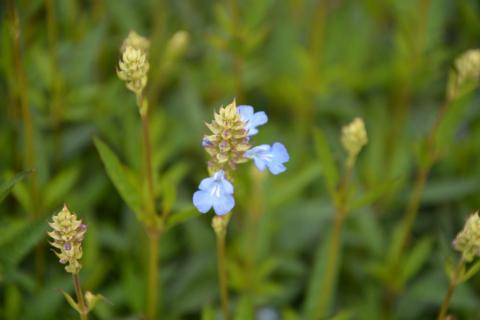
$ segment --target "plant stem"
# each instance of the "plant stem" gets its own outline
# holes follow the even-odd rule
[[[452,297],[455,289],[458,283],[457,282],[459,274],[463,268],[464,266],[464,262],[463,257],[462,257],[457,266],[457,267],[452,275],[450,280],[448,289],[439,312],[437,320],[443,320],[446,318],[449,304]]]
[[[60,123],[62,118],[62,105],[60,99],[61,98],[62,84],[61,74],[58,67],[57,40],[57,33],[55,13],[54,0],[45,0],[45,6],[47,14],[47,31],[49,50],[49,56],[52,80],[51,83],[51,108],[50,106],[52,128],[54,133],[54,150],[58,150],[53,154],[57,159],[61,157],[62,140]]]
[[[147,303],[147,319],[153,320],[157,319],[158,290],[159,268],[159,240],[160,234],[157,229],[153,229],[148,231],[149,248],[148,263],[148,281],[147,288],[148,286]]]
[[[72,274],[74,286],[77,298],[77,302],[80,310],[80,316],[81,320],[88,320],[88,312],[87,307],[85,303],[84,298],[81,287],[80,282],[79,273],[74,273],[76,274]]]
[[[229,313],[229,301],[227,285],[227,277],[225,265],[225,259],[226,261],[225,252],[225,232],[220,234],[216,233],[217,245],[217,259],[218,275],[220,295],[223,314],[224,316],[224,320],[230,320]]]
[[[37,161],[36,152],[34,145],[33,123],[29,105],[28,86],[22,59],[22,54],[20,42],[20,31],[19,20],[15,5],[13,0],[8,2],[8,7],[10,15],[10,23],[12,43],[12,48],[14,60],[14,65],[17,81],[19,85],[18,93],[20,102],[22,122],[23,122],[23,131],[25,147],[24,158],[24,170],[30,170],[35,169]],[[32,211],[30,216],[34,219],[40,217],[41,211],[38,193],[38,188],[37,173],[34,171],[30,178],[30,183],[29,194]],[[41,245],[36,247],[35,260],[36,279],[38,283],[42,282],[44,271],[44,251]]]
[[[329,306],[333,296],[334,284],[338,269],[338,263],[339,255],[341,252],[341,236],[343,227],[343,223],[348,213],[348,197],[349,187],[353,166],[355,159],[347,158],[346,173],[338,191],[338,201],[336,201],[335,210],[335,218],[333,227],[328,244],[325,271],[323,275],[319,291],[321,294],[319,295],[320,299],[316,307],[314,319],[319,319],[324,317],[328,311]]]
[[[144,156],[145,178],[147,186],[147,215],[145,225],[147,232],[149,242],[148,261],[147,284],[147,318],[151,320],[155,320],[157,315],[158,308],[157,308],[159,292],[158,287],[159,251],[159,241],[161,228],[158,224],[158,218],[156,213],[155,202],[154,186],[152,150],[149,125],[148,108],[143,107],[144,101],[144,95],[137,96],[137,102],[139,109],[142,122],[143,144]]]

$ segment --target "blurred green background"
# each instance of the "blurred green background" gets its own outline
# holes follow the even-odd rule
[[[258,174],[251,164],[241,166],[236,182],[236,207],[227,237],[229,281],[234,319],[304,319],[308,303],[315,299],[309,289],[314,277],[317,251],[332,224],[333,207],[324,182],[325,171],[315,149],[313,128],[322,128],[339,167],[345,157],[340,142],[341,127],[357,116],[364,118],[370,141],[360,155],[352,178],[357,199],[365,200],[351,211],[343,231],[343,251],[332,315],[348,319],[433,319],[448,287],[444,261],[458,258],[449,245],[470,212],[480,208],[480,113],[478,93],[469,94],[455,103],[446,115],[441,132],[442,153],[429,175],[409,248],[421,242],[423,249],[412,259],[408,278],[392,305],[385,312],[387,282],[378,271],[389,251],[390,235],[401,220],[418,169],[422,139],[427,135],[444,100],[448,74],[455,57],[467,49],[478,47],[480,36],[480,3],[476,0],[289,0],[203,1],[144,0],[19,0],[0,3],[0,147],[0,176],[5,182],[24,170],[33,169],[0,204],[0,319],[74,319],[78,317],[65,301],[60,290],[73,291],[71,280],[48,247],[45,222],[66,203],[88,224],[81,277],[84,288],[104,295],[111,303],[100,303],[91,318],[97,319],[141,319],[145,305],[145,235],[141,226],[109,180],[92,140],[101,137],[134,172],[142,172],[141,128],[134,97],[116,76],[120,45],[131,29],[151,39],[149,83],[146,90],[150,102],[155,171],[161,209],[171,210],[176,222],[160,239],[162,293],[159,302],[161,319],[214,319],[219,312],[214,234],[210,226],[212,214],[200,215],[194,210],[190,198],[207,171],[201,140],[215,109],[233,100],[266,111],[270,119],[255,138],[255,144],[283,142],[291,153],[287,172],[278,176]],[[461,319],[478,319],[480,282],[479,276],[457,289],[450,309]],[[13,23],[9,2],[18,12],[18,24]],[[30,115],[31,123],[25,123],[25,108]],[[37,190],[32,198],[32,178]],[[27,141],[29,133],[33,139],[29,148]]]

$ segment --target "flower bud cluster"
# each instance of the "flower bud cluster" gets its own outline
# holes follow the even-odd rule
[[[355,118],[351,123],[347,125],[342,128],[342,132],[341,141],[344,148],[347,152],[349,156],[349,161],[352,165],[357,156],[363,147],[367,144],[368,140],[367,134],[363,120],[360,118]]]
[[[132,46],[127,46],[123,52],[122,58],[119,62],[117,73],[118,77],[122,80],[126,82],[127,88],[132,91],[137,95],[141,94],[147,83],[147,75],[149,68],[149,63],[147,58],[147,54],[142,50],[136,48]]]
[[[450,99],[456,98],[461,94],[463,90],[466,85],[478,82],[480,79],[480,49],[472,49],[467,51],[462,54],[455,60],[454,69],[449,80],[448,87],[448,95]]]
[[[467,220],[462,231],[458,234],[453,242],[455,249],[462,252],[463,258],[466,262],[471,262],[476,256],[480,256],[480,218],[477,211],[467,219]]]
[[[147,54],[149,50],[150,46],[150,41],[146,38],[141,36],[134,31],[130,31],[127,37],[122,44],[121,49],[120,49],[122,53],[126,50],[127,47],[132,47],[140,50]]]
[[[245,122],[241,120],[240,114],[238,113],[235,101],[227,106],[222,108],[214,114],[214,120],[210,123],[206,123],[212,134],[204,137],[203,144],[207,152],[211,157],[208,163],[208,167],[211,174],[223,169],[227,174],[235,169],[237,165],[248,161],[244,154],[250,147],[248,133]]]
[[[76,215],[70,212],[68,208],[65,205],[62,210],[57,215],[53,216],[52,221],[48,223],[53,230],[47,233],[54,240],[49,243],[57,250],[54,250],[59,259],[60,263],[66,264],[65,270],[70,273],[76,274],[80,271],[81,265],[79,261],[82,256],[82,243],[87,227],[82,221],[78,219]]]

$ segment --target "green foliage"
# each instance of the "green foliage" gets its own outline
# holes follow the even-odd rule
[[[462,89],[460,98],[450,103],[430,140],[429,135],[444,102],[449,79],[455,79],[454,59],[461,53],[477,46],[480,35],[480,5],[477,0],[301,1],[248,0],[231,2],[128,0],[86,1],[8,1],[0,3],[0,143],[2,150],[0,169],[0,320],[74,319],[78,316],[62,294],[75,297],[71,279],[48,246],[46,234],[49,217],[66,203],[88,226],[83,252],[81,277],[83,289],[103,295],[108,303],[99,303],[89,316],[97,320],[145,318],[148,239],[142,224],[147,207],[141,124],[134,96],[115,75],[120,45],[131,29],[151,40],[149,80],[147,86],[156,203],[154,208],[165,218],[159,242],[160,265],[158,287],[163,290],[156,303],[162,306],[162,319],[218,319],[221,313],[216,270],[215,239],[211,226],[212,212],[202,216],[192,205],[192,194],[208,172],[201,140],[213,112],[233,99],[268,113],[269,121],[255,138],[256,143],[283,141],[289,152],[288,170],[282,175],[258,174],[250,162],[235,173],[235,208],[227,235],[227,264],[232,319],[312,319],[316,303],[328,300],[328,319],[434,319],[460,255],[450,244],[462,227],[468,214],[480,208],[480,122],[479,93],[472,82]],[[356,117],[364,118],[369,142],[359,155],[350,179],[348,214],[344,220],[331,296],[320,291],[336,206],[341,202],[338,192],[344,173],[345,154],[340,143],[341,127]],[[449,311],[457,319],[474,319],[480,313],[478,272],[480,263],[476,260],[463,269]],[[420,168],[433,163],[421,193],[418,211],[406,241],[402,243],[403,218]],[[175,49],[174,35],[183,30],[187,36],[179,51]],[[11,24],[10,2],[18,10],[18,31]],[[28,102],[31,132],[21,103]],[[51,2],[54,11],[52,27],[46,5]],[[18,53],[11,35],[18,35]]]

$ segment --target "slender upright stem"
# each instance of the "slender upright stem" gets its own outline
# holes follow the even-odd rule
[[[80,283],[79,273],[74,273],[76,274],[72,274],[74,286],[77,298],[77,302],[80,310],[80,316],[81,320],[88,320],[88,310],[86,305],[85,302]]]
[[[218,275],[220,294],[222,309],[224,317],[224,320],[230,320],[229,311],[229,301],[227,283],[227,277],[225,263],[226,259],[225,252],[225,233],[221,234],[217,234],[217,259]]]
[[[24,156],[24,170],[31,170],[36,168],[37,159],[34,140],[33,123],[29,105],[28,88],[26,76],[22,59],[22,54],[20,42],[20,29],[19,20],[14,1],[12,0],[8,2],[8,7],[10,15],[10,24],[14,65],[16,77],[19,87],[18,92],[20,103],[23,126],[23,131],[25,147]],[[32,211],[30,216],[34,219],[41,215],[41,211],[38,190],[37,172],[33,172],[30,178],[29,194]],[[40,245],[36,247],[35,260],[35,266],[37,282],[41,283],[43,278],[44,270],[44,248]]]
[[[442,304],[438,315],[437,320],[445,320],[447,313],[449,304],[452,297],[455,289],[458,283],[457,283],[459,275],[464,265],[464,261],[462,257],[457,266],[457,267],[452,275],[450,280],[449,285],[446,296],[445,297]]]
[[[343,227],[343,223],[348,213],[348,198],[349,186],[355,159],[350,157],[347,160],[346,173],[338,191],[338,200],[336,201],[334,223],[329,239],[326,258],[325,272],[323,273],[321,285],[319,291],[321,294],[319,295],[320,299],[315,310],[315,319],[323,318],[326,314],[333,296],[335,279],[337,275],[338,267],[338,261],[341,250],[341,236]]]
[[[54,133],[54,143],[56,151],[53,156],[59,158],[61,155],[61,147],[62,143],[60,123],[62,118],[62,105],[60,100],[62,87],[62,81],[58,66],[56,17],[55,14],[54,0],[45,0],[45,5],[47,16],[47,30],[49,50],[49,55],[52,81],[51,84],[51,105],[50,109],[51,121]]]
[[[144,156],[145,178],[147,186],[147,214],[146,225],[149,243],[148,259],[147,288],[147,318],[150,320],[155,320],[157,315],[158,308],[157,308],[159,292],[158,288],[159,252],[159,244],[160,228],[157,222],[157,217],[155,203],[152,151],[149,126],[148,109],[144,107],[144,98],[142,94],[137,99],[138,106],[140,111],[142,122],[143,144]]]
[[[157,320],[157,312],[158,296],[159,292],[157,289],[159,285],[159,239],[160,235],[157,230],[150,230],[148,233],[149,247],[148,264],[147,305],[147,319],[152,320]]]

